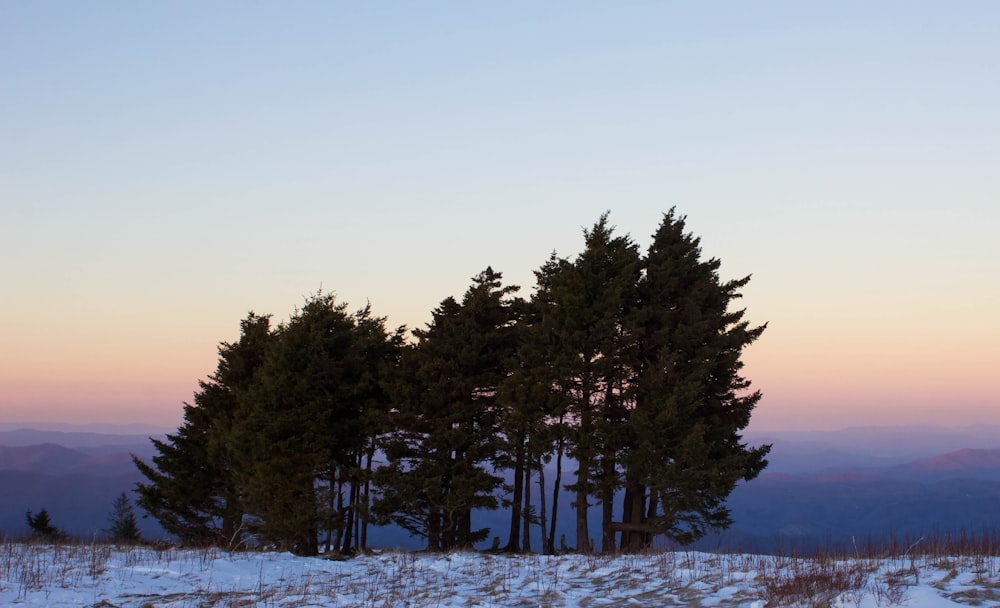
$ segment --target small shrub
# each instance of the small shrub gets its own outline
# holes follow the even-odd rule
[[[827,601],[845,592],[863,589],[867,585],[869,574],[868,569],[859,561],[838,561],[826,559],[818,559],[792,564],[788,567],[764,575],[762,590],[768,605],[786,606],[819,601]]]

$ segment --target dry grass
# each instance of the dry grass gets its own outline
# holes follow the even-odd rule
[[[432,555],[393,551],[365,555],[346,562],[313,561],[275,562],[274,554],[210,549],[184,550],[168,546],[117,547],[100,543],[38,544],[0,541],[0,592],[19,601],[57,595],[60,589],[93,589],[92,606],[259,608],[317,606],[363,606],[367,607],[488,605],[493,606],[523,606],[606,605],[607,601],[630,606],[694,606],[710,603],[719,606],[860,606],[868,600],[881,607],[905,604],[909,589],[922,583],[953,601],[977,606],[1000,602],[999,545],[994,538],[952,537],[888,542],[884,545],[854,543],[848,548],[810,556],[664,551],[635,555],[544,556],[538,555]],[[243,560],[242,571],[260,569],[255,581],[214,578],[215,568]],[[170,572],[176,586],[160,589],[130,585],[133,577],[150,576],[149,571]],[[114,595],[100,596],[99,589],[118,588]],[[191,581],[188,588],[177,589],[176,580]],[[274,568],[289,569],[275,575]]]

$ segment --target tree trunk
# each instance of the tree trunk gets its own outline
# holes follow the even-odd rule
[[[649,491],[648,505],[646,512],[646,517],[643,523],[644,525],[655,518],[658,510],[659,494],[653,491]],[[644,532],[641,538],[642,543],[647,546],[652,546],[653,534],[648,532]]]
[[[427,551],[437,551],[442,549],[441,542],[441,519],[440,508],[436,507],[428,507],[428,513],[427,530],[428,534],[427,536],[428,542],[427,547]]]
[[[648,547],[647,535],[638,528],[632,526],[640,526],[646,524],[645,509],[645,488],[641,483],[631,482],[626,485],[623,503],[622,521],[621,550],[625,552],[637,552]]]
[[[241,503],[238,498],[235,498],[237,492],[230,492],[223,511],[222,527],[221,532],[223,546],[227,549],[232,550],[240,543],[242,534],[241,530],[244,515]]]
[[[461,514],[460,520],[461,524],[460,533],[460,542],[459,547],[464,549],[473,547],[472,537],[471,508],[463,508]]]
[[[342,475],[339,474],[337,484],[337,506],[334,515],[334,524],[336,528],[336,541],[334,546],[340,547],[344,534],[344,521],[343,517],[345,512],[345,508],[343,500],[343,482]],[[331,548],[327,546],[327,552]]]
[[[360,521],[362,517],[362,512],[360,509],[362,489],[364,482],[362,470],[363,460],[363,454],[360,450],[356,455],[354,466],[353,486],[355,489],[351,504],[353,525],[353,539],[354,546],[349,548],[353,551],[359,549],[358,544],[360,537]]]
[[[363,550],[367,549],[367,536],[369,520],[370,497],[370,493],[373,465],[373,460],[375,449],[375,440],[373,437],[367,452],[365,481],[364,486],[364,516],[362,519],[359,547]]]
[[[302,531],[295,548],[295,553],[302,556],[316,556],[319,552],[319,530],[314,526],[309,526],[306,530]]]
[[[334,525],[335,499],[335,473],[333,468],[331,468],[328,485],[326,521],[325,547],[325,551],[329,552],[333,542],[332,538]]]
[[[537,459],[538,467],[538,475],[539,497],[540,504],[539,509],[539,524],[541,540],[541,549],[543,553],[549,551],[549,544],[547,538],[547,523],[546,500],[546,493],[545,482],[544,465],[541,458]],[[530,466],[531,460],[528,461]]]
[[[520,552],[519,540],[522,516],[522,509],[521,504],[523,491],[524,463],[525,456],[524,441],[522,436],[516,436],[517,445],[515,455],[514,483],[511,510],[511,520],[507,545],[504,550],[510,552]]]
[[[358,488],[357,480],[353,474],[349,486],[349,503],[347,506],[346,517],[344,521],[344,535],[343,540],[340,545],[340,552],[344,554],[349,553],[352,549],[355,514],[355,507],[357,502]]]
[[[555,555],[555,537],[557,522],[558,505],[562,473],[562,461],[564,448],[562,437],[558,441],[556,465],[556,472],[553,489],[553,498],[552,503],[550,529],[548,540],[550,545],[547,548],[547,553]]]
[[[602,473],[603,477],[601,485],[602,519],[602,537],[601,552],[606,553],[613,553],[616,547],[615,532],[612,528],[613,518],[614,482],[616,474],[614,462],[606,453],[602,461]]]
[[[522,510],[524,522],[523,529],[523,533],[522,548],[524,552],[531,552],[531,546],[530,536],[531,530],[531,490],[530,486],[531,476],[531,468],[529,462],[528,466],[523,467],[524,471],[524,480],[523,484],[524,492],[524,506]]]
[[[612,377],[608,379],[603,404],[603,420],[607,427],[601,451],[601,479],[599,485],[601,494],[602,512],[602,534],[601,549],[602,553],[612,553],[617,549],[616,538],[616,531],[612,528],[613,520],[614,495],[619,479],[616,464],[616,443],[617,427],[623,423],[618,396],[614,393],[614,380],[619,377],[619,371],[616,366]]]
[[[583,553],[591,553],[592,549],[590,541],[588,520],[589,494],[587,487],[589,483],[589,470],[592,458],[590,449],[587,444],[591,441],[590,435],[592,431],[590,421],[590,393],[584,390],[581,406],[579,436],[577,451],[578,467],[576,473],[576,496],[573,505],[576,511],[576,551]]]

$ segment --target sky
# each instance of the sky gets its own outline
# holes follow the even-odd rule
[[[0,5],[0,421],[146,422],[175,428],[200,379],[215,371],[218,343],[238,338],[240,320],[251,310],[282,320],[320,288],[356,309],[368,303],[393,326],[423,327],[441,299],[463,294],[473,276],[490,265],[530,297],[536,271],[553,251],[568,258],[583,250],[582,230],[610,210],[610,222],[645,249],[664,212],[674,206],[701,241],[704,257],[720,258],[723,279],[754,276],[742,295],[748,319],[769,328],[744,354],[745,374],[764,395],[750,427],[757,430],[829,429],[881,424],[999,424],[1000,400],[995,383],[1000,352],[1000,32],[1000,2],[424,2],[42,2]]]

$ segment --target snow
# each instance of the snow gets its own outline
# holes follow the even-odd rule
[[[113,547],[105,545],[36,545],[10,542],[0,545],[0,606],[117,608],[270,607],[320,608],[357,606],[416,607],[457,607],[560,606],[569,608],[689,606],[750,607],[830,605],[835,608],[940,607],[997,604],[1000,600],[1000,557],[907,556],[878,559],[797,558],[753,555],[674,552],[612,556],[511,556],[476,553],[431,554],[388,551],[342,560],[298,557],[285,553]]]

